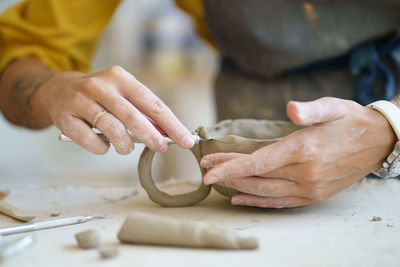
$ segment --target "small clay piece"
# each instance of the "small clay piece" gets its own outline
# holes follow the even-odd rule
[[[29,221],[35,218],[36,216],[18,208],[6,203],[2,201],[0,201],[0,213],[2,213],[15,219],[25,222]]]
[[[57,217],[61,214],[58,212],[54,212],[49,215],[52,217]]]
[[[381,217],[375,216],[370,220],[373,221],[381,221],[382,220]]]
[[[4,190],[1,190],[0,193],[0,200],[2,200],[7,197],[10,192],[10,190],[8,189]]]
[[[172,218],[143,213],[136,213],[128,216],[125,221],[118,234],[119,242],[128,243],[155,245],[177,246],[190,247],[220,248],[227,249],[252,249],[257,248],[258,244],[257,240],[252,237],[241,237],[236,233],[214,225],[201,222],[187,222]]]
[[[101,258],[104,259],[108,259],[116,257],[119,253],[117,248],[115,247],[107,246],[103,246],[99,248],[99,253]]]
[[[75,237],[77,241],[79,247],[84,249],[88,249],[95,248],[99,247],[100,243],[100,235],[98,231],[94,230],[88,230],[75,234]]]
[[[220,152],[233,152],[249,154],[260,148],[278,141],[283,137],[291,133],[305,127],[296,125],[292,123],[283,121],[258,120],[244,119],[228,120],[222,121],[215,125],[208,127],[199,127],[195,132],[204,140],[200,140],[191,150],[199,163],[201,158],[208,154]],[[140,158],[138,168],[140,182],[151,200],[163,206],[172,207],[194,205],[207,197],[212,187],[201,184],[197,190],[189,193],[178,195],[170,195],[158,189],[152,178],[151,170],[153,157],[155,153],[146,147],[143,151]],[[212,185],[213,188],[223,195],[230,197],[239,192],[232,189],[218,185]],[[207,170],[201,168],[201,172],[203,177]]]

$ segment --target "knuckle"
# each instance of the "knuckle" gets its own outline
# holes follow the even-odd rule
[[[309,196],[313,201],[317,203],[322,202],[327,199],[327,195],[326,192],[325,187],[323,184],[319,183],[315,183],[310,186],[310,196]]]
[[[319,172],[316,168],[312,167],[309,167],[304,173],[304,177],[303,179],[304,181],[313,183],[318,181],[319,179]]]
[[[134,127],[138,125],[140,126],[138,127],[143,127],[142,122],[138,117],[138,112],[130,110],[124,108],[120,108],[119,113],[120,111],[120,117],[122,120],[127,126]]]
[[[103,126],[102,128],[114,137],[120,137],[124,131],[126,131],[125,127],[124,126],[121,122],[116,119],[112,118],[113,119],[106,119],[106,118],[101,122],[103,122]]]
[[[168,109],[166,105],[164,104],[162,100],[158,98],[155,98],[150,101],[151,109],[151,114],[153,115],[157,115],[165,113]]]
[[[268,171],[266,164],[264,155],[260,153],[252,153],[254,154],[249,154],[243,155],[242,159],[241,157],[240,163],[243,167],[242,169],[247,171],[252,175],[258,175],[264,173]]]
[[[83,82],[81,91],[85,94],[90,94],[99,92],[102,88],[101,89],[100,83],[97,77],[87,77]]]
[[[75,104],[81,104],[84,100],[86,98],[82,92],[80,91],[74,91],[74,92],[70,100],[69,101]]]
[[[115,66],[110,67],[108,70],[109,73],[113,76],[119,77],[123,75],[124,75],[125,71],[122,67],[118,65],[113,65]]]
[[[69,113],[68,111],[64,109],[59,109],[54,115],[54,120],[56,125],[61,125],[65,124],[68,119]]]
[[[161,149],[165,144],[165,140],[163,138],[159,137],[151,132],[142,132],[141,137],[142,135],[143,140],[142,141],[152,150],[157,151]]]

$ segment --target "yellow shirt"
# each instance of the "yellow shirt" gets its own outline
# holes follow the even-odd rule
[[[18,58],[32,55],[38,58],[45,64],[54,70],[76,70],[86,72],[90,70],[90,63],[100,35],[112,16],[120,1],[116,0],[26,0],[12,6],[0,15],[0,72],[11,61]],[[178,6],[193,15],[196,29],[202,36],[209,40],[208,33],[203,18],[202,0],[176,0]]]

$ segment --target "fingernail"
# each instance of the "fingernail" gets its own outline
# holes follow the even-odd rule
[[[243,200],[243,199],[237,197],[233,197],[231,201],[231,204],[234,205],[243,205],[245,204]]]
[[[160,149],[159,151],[162,153],[166,153],[168,149],[168,145],[163,145]]]
[[[218,177],[214,176],[210,176],[206,178],[208,179],[203,182],[207,185],[217,183],[219,181]]]
[[[182,141],[185,147],[190,148],[194,146],[195,142],[192,136],[190,135],[186,135],[184,136]]]
[[[212,166],[212,162],[206,159],[202,159],[200,163],[200,166],[203,168],[211,168]]]

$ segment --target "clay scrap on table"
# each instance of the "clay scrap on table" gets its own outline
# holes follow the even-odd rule
[[[84,249],[88,249],[95,248],[99,247],[101,242],[100,239],[100,235],[98,231],[94,230],[88,230],[75,234],[75,237],[77,241],[79,247]]]
[[[2,200],[8,196],[10,192],[10,190],[8,189],[4,190],[0,190],[0,200]]]
[[[258,243],[256,239],[252,237],[243,237],[232,231],[227,230],[208,223],[200,222],[184,222],[177,219],[143,213],[136,213],[128,216],[118,234],[120,242],[125,243],[129,243],[153,245],[180,246],[187,247],[219,248],[224,249],[253,249],[258,247]]]
[[[32,214],[18,208],[7,203],[3,201],[0,201],[0,213],[4,214],[18,220],[25,222],[29,221],[35,218],[37,216]]]
[[[102,259],[108,259],[116,257],[119,253],[117,248],[115,247],[105,246],[103,246],[99,248],[99,254]]]

